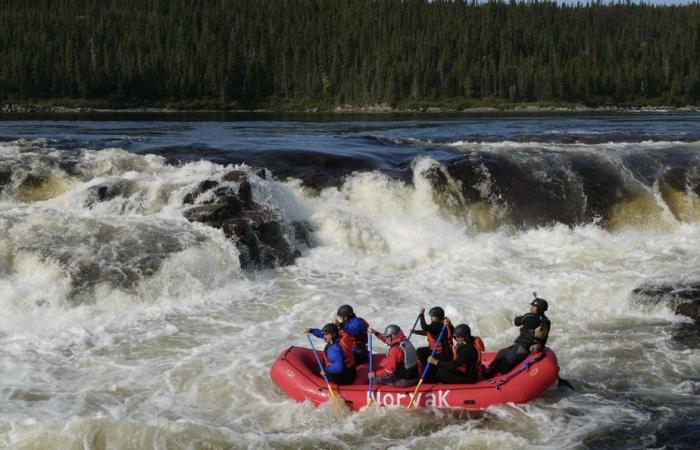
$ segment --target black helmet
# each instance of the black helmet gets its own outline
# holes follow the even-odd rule
[[[346,317],[350,316],[354,314],[353,308],[349,305],[346,304],[339,307],[337,311],[337,316],[340,317]]]
[[[329,323],[325,325],[324,325],[321,331],[324,335],[326,334],[330,334],[334,336],[338,334],[339,332],[337,325],[333,323]]]
[[[538,312],[540,313],[544,313],[548,308],[548,303],[546,300],[539,298],[535,298],[531,303],[530,305],[535,306],[536,306]]]
[[[401,330],[400,327],[394,324],[389,324],[386,328],[384,332],[384,337],[389,337],[398,333],[402,331]]]
[[[441,320],[443,320],[445,316],[444,310],[440,307],[434,307],[429,310],[429,316],[432,317],[437,317]]]
[[[469,326],[465,324],[458,324],[454,329],[454,336],[457,337],[461,337],[465,338],[469,336],[471,336],[471,331]]]

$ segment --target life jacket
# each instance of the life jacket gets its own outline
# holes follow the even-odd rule
[[[545,345],[548,338],[549,331],[551,326],[551,321],[543,315],[541,315],[540,320],[540,325],[533,330],[533,343],[543,346]]]
[[[542,347],[546,344],[551,323],[545,315],[541,313],[529,313],[525,317],[529,315],[535,315],[538,323],[538,325],[533,328],[529,328],[524,325],[520,328],[520,335],[515,341],[527,349],[534,345]]]
[[[479,336],[471,337],[471,343],[477,355],[477,358],[474,364],[474,372],[477,380],[483,379],[484,369],[482,363],[482,353],[484,352],[485,348],[483,341]],[[453,352],[453,360],[458,359],[458,350],[461,345],[470,345],[469,341],[465,341],[463,342],[455,342]],[[468,367],[466,362],[456,368],[456,371],[466,375],[468,372]]]
[[[350,320],[358,320],[362,322],[364,326],[365,332],[361,332],[356,336],[352,336],[343,329],[339,330],[342,337],[347,339],[351,344],[351,348],[354,352],[359,350],[363,351],[367,348],[368,336],[366,331],[369,326],[368,322],[362,318],[356,317],[356,316],[349,319]]]
[[[341,338],[336,340],[332,343],[325,346],[324,353],[324,362],[326,366],[330,363],[327,357],[327,353],[326,351],[330,345],[338,344],[343,354],[343,359],[344,365],[346,370],[351,368],[355,366],[355,360],[354,355],[352,351],[352,347],[349,347],[349,340]]]
[[[484,366],[482,362],[482,355],[485,350],[485,346],[483,340],[478,336],[473,336],[473,346],[477,353],[476,370],[477,380],[480,380],[484,378]]]
[[[426,336],[428,341],[429,347],[431,350],[436,348],[435,353],[437,355],[442,355],[446,351],[451,351],[449,344],[452,340],[452,327],[447,326],[445,331],[442,336],[442,339],[437,344],[437,349],[436,346],[436,338],[429,331]]]
[[[530,339],[531,343],[528,348],[530,353],[538,353],[544,350],[550,329],[551,323],[546,317],[540,315],[540,322],[538,326],[532,331]]]
[[[353,345],[354,341],[350,336],[346,334],[340,338],[339,343],[344,355],[344,361],[346,368],[351,368],[355,366],[355,359],[353,351]]]
[[[417,379],[419,375],[418,372],[418,358],[416,350],[412,343],[408,339],[404,339],[398,344],[403,353],[403,361],[397,366],[397,377],[403,379]]]

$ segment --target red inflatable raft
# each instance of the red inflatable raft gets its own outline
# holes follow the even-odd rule
[[[526,403],[538,397],[557,380],[559,370],[556,355],[547,347],[543,352],[530,355],[523,363],[517,365],[510,373],[472,384],[433,384],[423,383],[412,407],[457,408],[480,410],[493,405],[508,403]],[[276,360],[271,370],[271,378],[287,396],[297,401],[311,400],[316,406],[329,400],[328,388],[320,375],[311,349],[292,346],[281,354]],[[368,404],[368,364],[358,366],[355,384],[341,386],[331,383],[334,393],[342,398],[351,410],[359,410]],[[396,387],[385,385],[374,385],[372,391],[373,403],[383,406],[407,406],[415,387]],[[496,353],[483,353],[483,362],[488,365]],[[374,355],[374,367],[378,367],[385,355]]]

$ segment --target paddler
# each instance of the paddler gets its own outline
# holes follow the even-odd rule
[[[531,353],[541,352],[546,344],[551,324],[550,320],[545,316],[548,306],[548,302],[534,294],[535,298],[530,304],[530,312],[523,315],[515,317],[514,322],[515,326],[520,326],[520,334],[512,345],[499,351],[495,358],[486,371],[487,376],[492,376],[496,374],[505,374],[511,370]]]
[[[330,381],[340,385],[352,384],[356,376],[356,371],[354,357],[352,351],[348,348],[343,348],[339,331],[337,325],[333,323],[327,323],[322,329],[310,328],[305,328],[303,332],[308,333],[325,340],[323,368],[321,372],[321,376],[325,375]]]
[[[386,356],[382,361],[380,369],[374,372],[369,372],[368,377],[374,380],[374,383],[389,385],[400,387],[412,386],[417,384],[419,376],[418,371],[418,360],[416,351],[413,345],[406,337],[398,325],[392,324],[387,326],[383,334],[369,327],[367,331],[389,346]]]

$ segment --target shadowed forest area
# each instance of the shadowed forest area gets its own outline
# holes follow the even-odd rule
[[[297,109],[385,103],[399,109],[432,105],[455,108],[509,104],[567,105],[696,105],[700,103],[700,5],[662,6],[630,4],[601,4],[558,5],[550,2],[476,2],[409,0],[220,0],[216,1],[162,0],[39,0],[35,1],[3,0],[0,10],[0,103],[34,103],[112,107],[139,106],[236,109],[257,108]]]

